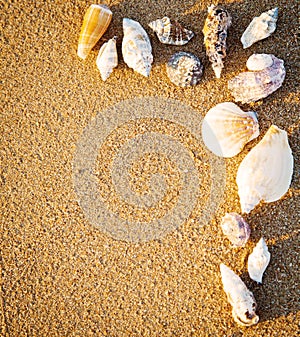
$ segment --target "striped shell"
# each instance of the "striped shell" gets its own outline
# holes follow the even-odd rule
[[[185,52],[176,52],[170,59],[166,66],[167,70],[167,74],[172,83],[181,87],[194,86],[199,82],[203,72],[203,67],[199,59],[194,54]]]
[[[81,58],[85,59],[91,50],[106,31],[112,19],[112,13],[108,7],[104,5],[96,5],[92,4],[88,9],[84,17],[84,18],[79,38],[77,55]]]
[[[185,28],[177,22],[172,23],[168,17],[164,17],[149,23],[149,27],[156,33],[158,38],[161,43],[175,45],[184,45],[190,41],[194,35],[192,31]]]
[[[98,57],[97,58],[96,63],[101,75],[102,80],[104,81],[109,77],[113,70],[118,64],[118,57],[117,53],[116,44],[117,37],[115,35],[115,37],[111,39],[107,42],[103,44],[99,51]]]

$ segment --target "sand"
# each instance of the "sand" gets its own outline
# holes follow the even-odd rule
[[[9,1],[1,2],[1,63],[2,69],[1,152],[0,307],[1,336],[288,336],[296,336],[300,318],[299,293],[299,197],[300,193],[299,174],[300,139],[299,130],[299,33],[297,20],[299,11],[296,1],[223,1],[234,20],[228,38],[228,53],[221,79],[217,80],[205,55],[202,32],[208,1],[116,1],[110,5],[115,16],[108,30],[84,62],[76,56],[77,43],[83,16],[90,2],[80,1]],[[284,60],[287,74],[283,86],[267,98],[249,105],[238,105],[244,109],[257,111],[261,134],[234,158],[220,159],[208,152],[202,142],[198,125],[211,107],[221,102],[234,100],[227,89],[228,80],[243,70],[248,57],[255,52],[271,53]],[[240,212],[235,176],[239,164],[252,147],[257,144],[272,123],[287,131],[295,162],[293,179],[289,190],[281,200],[269,204],[261,203],[246,218],[252,229],[251,238],[244,248],[233,249],[222,233],[219,223],[225,212]],[[220,280],[219,265],[223,261],[239,275],[254,294],[258,304],[259,324],[250,328],[239,327],[234,321]],[[122,17],[138,20],[146,29],[152,42],[154,62],[150,77],[146,78],[130,70],[121,57]],[[165,64],[171,55],[179,49],[195,53],[204,64],[204,76],[196,87],[183,89],[175,86],[167,78]],[[280,7],[277,31],[269,38],[243,51],[239,38],[253,17],[275,6]],[[147,23],[164,15],[176,19],[195,32],[195,36],[186,46],[177,47],[160,44]],[[266,239],[272,257],[261,286],[250,280],[247,271],[247,257],[262,235]],[[105,84],[101,79],[95,63],[100,45],[114,35],[118,36],[119,65]],[[113,183],[120,186],[112,189]]]

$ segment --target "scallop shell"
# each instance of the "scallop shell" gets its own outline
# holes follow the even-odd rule
[[[291,150],[289,146],[288,139],[286,131],[280,129],[276,126],[272,125],[263,138],[246,156],[241,163],[238,169],[236,180],[238,187],[238,192],[240,199],[241,209],[243,213],[249,213],[262,199],[266,202],[272,202],[278,200],[287,192],[291,182],[293,170],[293,158]]]
[[[243,148],[245,144],[257,137],[259,134],[259,125],[255,113],[251,111],[245,112],[239,108],[236,104],[229,102],[225,102],[217,105],[209,110],[204,119],[202,125],[202,134],[203,140],[208,149],[218,156],[225,157],[232,157],[238,154]]]
[[[175,45],[184,45],[190,41],[194,35],[192,31],[185,28],[177,22],[171,23],[171,20],[167,17],[163,17],[162,19],[158,19],[150,23],[149,22],[149,27],[156,33],[158,38],[161,43]]]
[[[259,283],[262,283],[262,280],[263,274],[267,267],[270,261],[270,254],[264,238],[262,237],[254,248],[252,253],[249,255],[248,260],[248,272],[251,279]]]
[[[108,7],[104,5],[98,5],[92,4],[88,9],[84,17],[84,18],[79,38],[77,55],[81,58],[85,59],[91,50],[106,31],[112,19],[112,13]]]
[[[232,270],[225,265],[221,263],[220,268],[223,286],[225,292],[227,296],[228,301],[232,307],[232,315],[234,319],[239,325],[244,326],[251,326],[258,323],[259,317],[256,313],[257,304],[254,297],[252,293],[246,286],[239,276],[235,274]]]
[[[118,64],[118,57],[117,53],[116,44],[117,37],[115,35],[115,37],[111,39],[107,42],[103,44],[99,51],[98,57],[97,58],[96,63],[101,75],[102,80],[104,81],[109,77],[113,70]]]
[[[236,213],[226,213],[224,217],[222,218],[221,223],[221,227],[224,234],[229,240],[233,245],[235,247],[244,247],[247,242],[250,236],[251,231],[249,226],[242,216]]]
[[[240,101],[244,103],[254,102],[266,97],[281,87],[286,73],[283,60],[277,58],[273,55],[269,54],[254,54],[247,60],[247,66],[251,67],[247,69],[254,71],[244,72],[239,74],[228,82],[228,87],[235,99],[235,101]]]
[[[135,71],[139,73],[144,76],[148,77],[150,73],[151,69],[151,65],[153,61],[152,50],[150,40],[146,32],[143,28],[138,22],[128,18],[123,18],[123,27],[124,35],[122,43],[122,50],[123,58],[126,64]]]
[[[213,69],[217,78],[220,78],[221,73],[223,66],[223,59],[225,58],[227,46],[226,45],[227,31],[231,24],[231,16],[226,10],[219,6],[212,5],[208,7],[208,16],[205,22],[203,30],[204,37],[204,41],[206,48],[206,53],[209,59],[212,64]]]
[[[270,36],[276,29],[276,24],[278,17],[278,7],[275,8],[263,13],[258,17],[254,18],[246,29],[241,38],[241,40],[244,49],[249,47],[256,42],[266,38]]]
[[[172,83],[181,87],[194,86],[199,82],[203,72],[203,67],[199,59],[194,54],[186,52],[180,52],[175,53],[168,62],[166,67],[168,76]]]

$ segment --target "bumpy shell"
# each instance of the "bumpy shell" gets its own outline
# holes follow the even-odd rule
[[[227,31],[231,23],[231,17],[226,10],[219,6],[212,5],[208,7],[208,16],[205,22],[203,30],[204,37],[204,41],[206,48],[206,53],[209,59],[212,64],[213,69],[217,78],[220,78],[221,73],[223,66],[223,59],[225,58],[227,46],[226,45]]]
[[[108,7],[104,5],[96,5],[92,4],[88,9],[84,17],[84,18],[79,38],[77,55],[81,58],[85,59],[91,50],[106,31],[112,19],[112,13]]]
[[[118,64],[118,57],[117,53],[116,44],[117,37],[115,35],[115,37],[111,39],[107,42],[103,44],[99,51],[98,57],[97,58],[96,63],[101,75],[102,80],[104,81],[109,77],[113,70]]]
[[[236,104],[229,102],[225,102],[217,105],[209,110],[204,119],[202,125],[202,134],[203,140],[208,149],[218,156],[225,157],[232,157],[239,153],[247,143],[255,138],[259,135],[259,125],[255,113],[251,111],[245,112],[239,108]]]
[[[263,274],[267,267],[270,261],[271,256],[268,250],[268,248],[263,238],[262,237],[254,248],[252,253],[249,255],[248,260],[248,272],[251,279],[259,283],[262,283],[262,280]]]
[[[123,22],[123,27],[124,35],[122,43],[122,50],[123,58],[126,64],[135,71],[139,73],[144,76],[148,77],[150,73],[151,69],[151,65],[153,61],[152,50],[150,40],[146,32],[143,28],[138,22],[124,17]]]
[[[254,71],[244,72],[239,74],[228,82],[228,87],[235,99],[235,101],[240,101],[244,103],[254,102],[266,97],[281,87],[286,73],[283,60],[277,58],[273,55],[263,54],[254,54],[248,59],[247,64]]]
[[[250,232],[251,232],[249,225],[247,223],[243,218],[243,217],[236,213],[227,213],[222,219],[221,223],[221,227],[224,234],[227,237],[234,247],[244,247],[247,242],[250,236]]]
[[[187,29],[182,26],[177,22],[172,23],[168,17],[164,17],[149,23],[149,27],[156,33],[158,38],[161,43],[175,45],[184,45],[190,41],[194,35],[192,31]]]
[[[222,279],[223,287],[225,292],[227,296],[228,301],[232,307],[232,314],[234,319],[239,325],[244,326],[250,326],[258,323],[259,318],[255,311],[256,311],[257,305],[254,297],[251,291],[249,291],[243,281],[229,268],[225,264],[220,264],[220,268]]]
[[[241,163],[238,169],[236,180],[238,187],[238,191],[240,199],[241,209],[243,213],[249,213],[262,199],[266,202],[272,202],[278,200],[287,192],[290,185],[293,171],[293,157],[289,145],[286,131],[280,129],[276,126],[272,125],[263,138],[246,156]]]
[[[181,87],[194,86],[199,82],[203,72],[203,67],[199,59],[194,54],[186,52],[177,52],[172,56],[168,62],[166,67],[168,76],[172,83]]]
[[[256,42],[266,38],[270,36],[274,32],[276,28],[276,24],[278,16],[278,8],[275,8],[263,13],[259,17],[255,17],[251,22],[241,37],[241,41],[244,49],[249,47]]]

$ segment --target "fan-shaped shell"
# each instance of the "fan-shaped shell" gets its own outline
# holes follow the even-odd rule
[[[290,185],[293,171],[293,157],[289,145],[286,131],[280,129],[276,126],[272,125],[263,138],[246,156],[241,163],[238,169],[236,180],[238,187],[238,192],[240,199],[241,209],[243,213],[249,213],[260,201],[271,202],[278,200],[287,192]]]
[[[208,149],[218,156],[225,157],[232,157],[239,153],[247,143],[255,138],[259,135],[259,125],[255,113],[251,111],[245,112],[239,108],[236,104],[229,102],[225,102],[217,105],[209,110],[204,119],[202,125],[202,134],[203,140]]]
[[[114,67],[118,66],[118,57],[117,53],[116,44],[117,37],[115,35],[115,37],[111,39],[107,42],[103,44],[99,51],[98,57],[97,58],[96,63],[101,75],[102,80],[104,81],[109,77],[112,72]]]
[[[229,240],[233,245],[235,247],[240,247],[245,246],[250,236],[250,228],[248,224],[243,218],[242,216],[236,213],[228,213],[222,218],[221,223],[221,227],[224,234]]]
[[[112,19],[112,12],[107,6],[103,5],[98,5],[92,4],[88,9],[85,14],[80,34],[79,38],[77,54],[80,58],[85,59],[91,50],[106,31]]]

